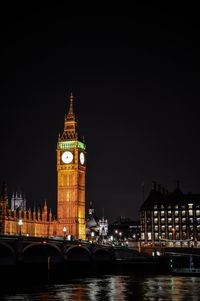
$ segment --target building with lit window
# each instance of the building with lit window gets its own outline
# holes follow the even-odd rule
[[[58,137],[57,148],[57,219],[52,216],[52,212],[48,209],[46,201],[42,210],[39,208],[32,211],[29,207],[27,211],[25,200],[20,196],[14,194],[11,201],[11,205],[8,201],[7,187],[4,182],[2,190],[0,194],[0,235],[4,234],[9,235],[20,235],[50,237],[55,236],[64,237],[69,235],[77,239],[85,239],[86,235],[85,214],[85,188],[86,166],[86,145],[83,138],[80,137],[78,131],[78,124],[76,120],[73,105],[73,96],[71,93],[70,100],[69,110],[64,119],[64,132]]]
[[[140,229],[141,231],[140,236],[141,246],[158,246],[185,247],[200,247],[200,194],[195,194],[191,193],[185,194],[180,190],[178,182],[176,189],[172,192],[169,192],[153,182],[152,189],[149,195],[141,207],[140,212]]]

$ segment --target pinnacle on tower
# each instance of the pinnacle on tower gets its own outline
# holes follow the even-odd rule
[[[66,117],[66,120],[69,121],[75,121],[75,117],[73,108],[73,104],[74,98],[72,92],[70,95],[70,104],[68,113]]]
[[[75,117],[73,106],[74,97],[73,96],[71,92],[70,98],[70,102],[68,114],[65,116],[64,127],[64,131],[60,139],[63,140],[76,140],[78,138],[77,127],[77,123]]]

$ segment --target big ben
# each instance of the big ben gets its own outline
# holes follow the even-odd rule
[[[78,137],[78,125],[75,116],[73,106],[73,97],[71,93],[68,113],[65,117],[63,134],[59,137],[57,145],[57,179],[58,183],[57,192],[57,212],[58,224],[57,233],[59,236],[63,236],[63,229],[66,230],[66,235],[72,235],[78,239],[85,239],[86,232],[85,223],[85,185],[86,163],[86,144]]]

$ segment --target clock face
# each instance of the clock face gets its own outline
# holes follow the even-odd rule
[[[83,152],[81,152],[80,155],[80,163],[83,165],[85,161],[85,157]]]
[[[67,164],[72,162],[73,158],[73,154],[71,152],[67,151],[62,154],[62,159],[63,163]]]

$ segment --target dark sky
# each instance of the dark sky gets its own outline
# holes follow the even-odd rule
[[[142,194],[141,183],[145,183],[145,197],[151,189],[151,183],[154,179],[169,190],[174,190],[176,181],[180,180],[181,187],[184,192],[200,192],[199,180],[200,160],[200,120],[199,116],[200,80],[199,18],[195,8],[185,7],[180,8],[160,7],[141,3],[133,6],[131,16],[121,15],[116,16],[96,15],[81,16],[75,15],[63,4],[55,3],[46,7],[11,7],[1,8],[0,89],[1,110],[0,119],[0,135],[1,139],[0,156],[0,181],[6,180],[10,195],[18,186],[26,193],[28,204],[40,206],[46,198],[51,208],[56,209],[56,146],[58,133],[63,131],[64,116],[68,109],[70,91],[74,94],[76,115],[78,119],[80,131],[87,141],[87,185],[86,202],[93,201],[98,215],[102,215],[102,208],[110,222],[120,215],[136,219],[142,202]]]

